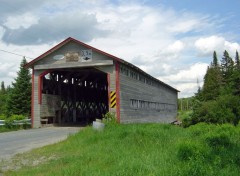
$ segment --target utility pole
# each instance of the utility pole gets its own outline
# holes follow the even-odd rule
[[[181,112],[183,108],[182,98],[181,101]]]

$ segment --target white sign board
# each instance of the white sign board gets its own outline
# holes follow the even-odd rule
[[[81,50],[81,55],[80,53],[81,61],[82,62],[91,62],[92,60],[92,50],[90,49],[88,50]]]

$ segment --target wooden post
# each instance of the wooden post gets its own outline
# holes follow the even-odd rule
[[[73,121],[75,124],[76,120],[76,86],[74,81],[73,86],[73,90],[74,88],[73,93],[73,101],[72,99],[73,103],[72,101],[73,105]]]
[[[58,83],[58,92],[61,100],[60,101],[62,100],[62,96],[61,85],[61,81],[59,78]],[[60,109],[57,113],[58,123],[61,124],[61,109],[62,111],[61,105],[61,101],[60,104]]]
[[[184,99],[181,99],[181,112],[183,109],[183,103],[182,100]]]

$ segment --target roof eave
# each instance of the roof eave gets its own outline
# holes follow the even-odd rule
[[[73,41],[86,47],[93,50],[94,51],[98,52],[112,58],[112,59],[116,61],[123,62],[122,59],[121,59],[117,57],[100,50],[84,43],[71,37],[68,38],[61,42],[57,45],[52,48],[41,55],[28,63],[25,65],[23,66],[26,68],[33,68],[33,66],[36,62],[40,60],[49,54],[55,51],[67,43],[71,41]]]

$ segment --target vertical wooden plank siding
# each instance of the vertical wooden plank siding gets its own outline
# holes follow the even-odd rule
[[[38,103],[41,104],[42,104],[42,85],[43,87],[42,81],[42,77],[51,72],[52,71],[48,70],[43,72],[39,75],[38,82]]]
[[[120,123],[120,89],[119,74],[119,62],[116,62],[115,66],[116,70],[116,99],[117,105],[116,110],[117,112],[116,111],[117,115],[117,122]]]
[[[103,72],[107,73],[108,88],[109,90],[108,94],[109,98],[108,100],[109,102],[108,101],[109,107],[109,112],[114,113],[117,115],[117,113],[116,108],[111,108],[110,103],[110,92],[112,91],[116,91],[116,72],[115,61],[113,66],[111,66],[97,67],[97,69]]]
[[[33,74],[33,108],[32,106],[33,110],[32,109],[33,117],[33,123],[32,121],[33,128],[39,128],[41,126],[40,121],[40,105],[38,101],[39,99],[39,91],[38,93],[39,87],[39,83],[38,85],[39,79],[38,81],[39,77],[39,75],[44,71],[39,71],[34,69]]]
[[[38,104],[41,104],[42,102],[42,90],[41,92],[42,88],[42,78],[41,73],[38,78]]]
[[[110,91],[111,93],[110,88],[110,73],[107,73],[107,77],[108,89],[108,101],[109,109],[108,107],[110,113]]]
[[[160,122],[169,123],[175,120],[177,113],[177,90],[172,89],[157,81],[126,65],[120,63],[120,73],[119,77],[120,85],[120,94],[121,100],[120,105],[121,123],[137,123],[156,122]],[[142,78],[143,76],[144,80]]]
[[[32,68],[32,87],[31,102],[31,126],[33,129],[34,125],[34,68]]]

